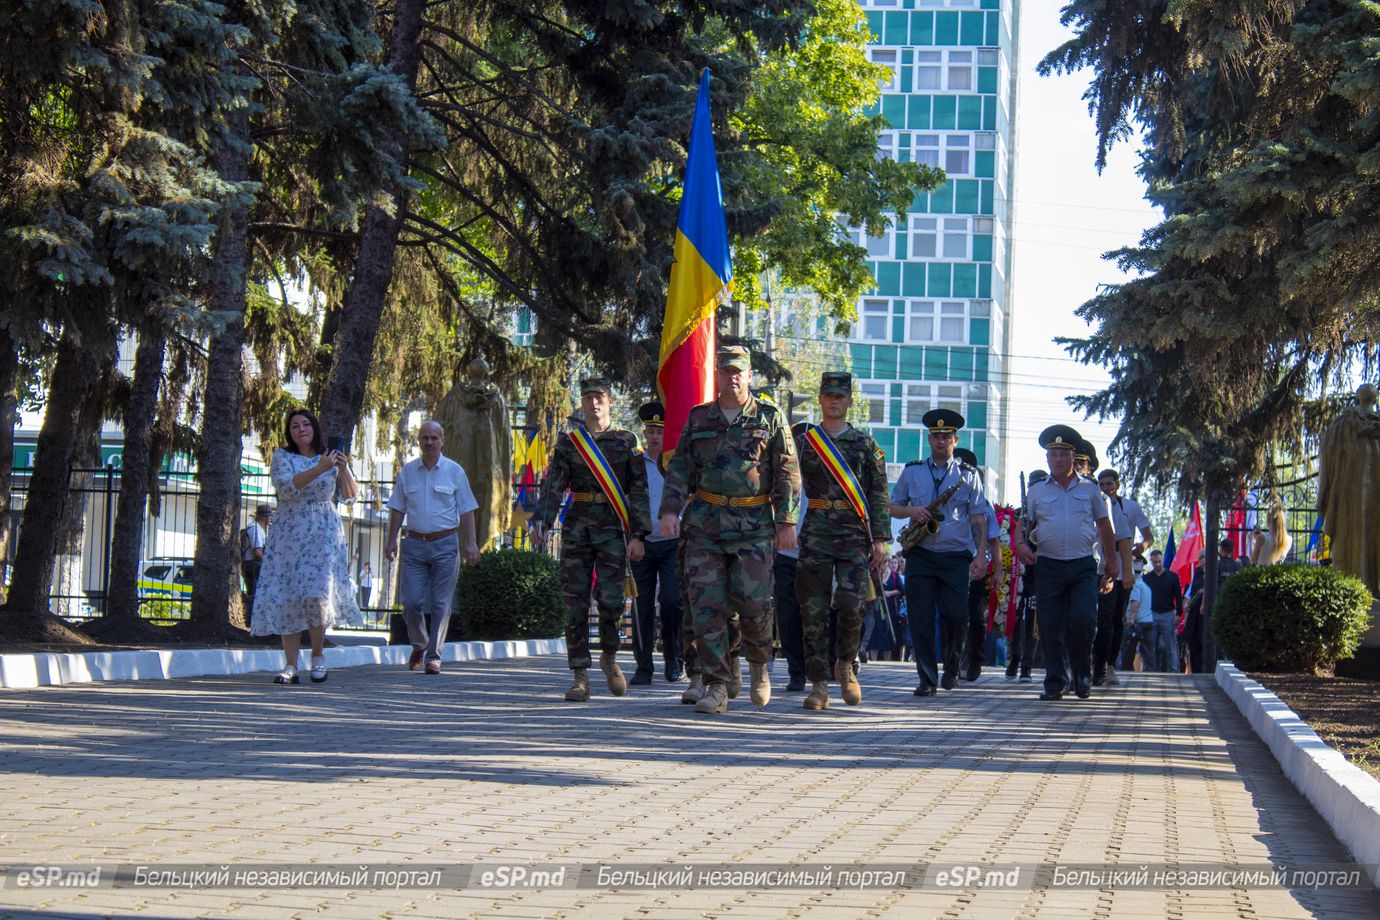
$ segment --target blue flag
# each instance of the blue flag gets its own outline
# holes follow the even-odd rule
[[[1164,566],[1167,570],[1172,565],[1176,552],[1176,546],[1173,528],[1171,527],[1164,552]]]

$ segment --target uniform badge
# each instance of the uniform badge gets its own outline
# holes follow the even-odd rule
[[[878,460],[885,460],[885,455],[882,449],[878,448],[874,453],[874,458]]]

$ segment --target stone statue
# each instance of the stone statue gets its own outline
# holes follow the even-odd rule
[[[1319,511],[1324,519],[1324,534],[1330,539],[1332,563],[1338,568],[1361,579],[1373,595],[1380,595],[1380,528],[1380,414],[1376,410],[1378,390],[1367,382],[1357,390],[1355,406],[1347,408],[1325,432],[1321,441],[1318,497]]]
[[[509,528],[512,503],[512,459],[511,424],[505,401],[497,386],[486,378],[490,368],[481,357],[470,363],[466,370],[466,380],[458,381],[439,403],[436,416],[447,432],[443,452],[464,468],[479,506],[475,513],[476,537],[481,550],[486,549]]]

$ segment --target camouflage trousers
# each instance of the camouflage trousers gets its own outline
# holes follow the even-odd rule
[[[764,664],[770,659],[773,641],[772,570],[772,548],[770,535],[725,539],[692,533],[683,537],[686,605],[693,623],[697,666],[706,683],[728,682],[730,672],[730,655],[740,644],[750,662]]]
[[[832,680],[832,663],[829,659],[829,625],[831,606],[837,609],[836,658],[851,663],[857,655],[863,619],[863,596],[866,592],[869,556],[860,548],[839,547],[833,540],[823,539],[818,541],[802,540],[796,576],[796,594],[800,607],[804,639],[806,676],[811,682]]]
[[[564,607],[568,665],[571,669],[592,667],[588,636],[588,609],[592,593],[597,601],[599,625],[599,644],[601,651],[617,652],[620,644],[618,632],[625,605],[625,550],[621,538],[601,543],[567,542],[561,546],[560,569]]]
[[[695,623],[693,615],[683,608],[682,625],[681,658],[686,676],[692,681],[703,674],[697,653]],[[676,567],[680,597],[684,599],[688,597],[688,581],[685,568],[685,547],[687,541],[681,540],[677,549]],[[741,643],[741,623],[739,615],[735,612],[730,615],[729,624],[729,647],[731,656],[737,656]]]

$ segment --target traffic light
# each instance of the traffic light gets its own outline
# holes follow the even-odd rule
[[[788,415],[791,426],[809,420],[808,404],[812,398],[808,395],[799,395],[789,391],[788,396]]]

